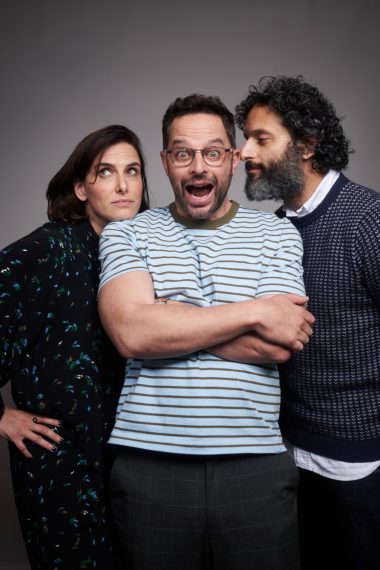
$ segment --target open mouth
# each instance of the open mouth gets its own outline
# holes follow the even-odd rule
[[[213,190],[213,186],[210,182],[209,184],[198,184],[196,185],[192,184],[188,184],[185,186],[185,190],[193,196],[193,197],[202,198],[208,195]]]

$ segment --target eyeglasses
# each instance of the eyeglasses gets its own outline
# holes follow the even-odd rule
[[[224,161],[226,154],[232,152],[233,148],[225,148],[218,146],[212,146],[201,149],[195,149],[187,147],[174,146],[172,149],[166,149],[165,152],[170,155],[175,165],[182,166],[187,166],[191,164],[197,152],[201,153],[203,159],[208,166],[220,166]]]

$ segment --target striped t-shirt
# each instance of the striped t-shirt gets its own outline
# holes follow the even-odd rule
[[[247,300],[260,296],[279,293],[304,293],[302,274],[302,243],[298,232],[287,219],[278,219],[275,215],[241,207],[234,201],[227,215],[216,221],[193,222],[178,215],[174,206],[149,210],[131,220],[109,224],[102,234],[100,246],[102,269],[100,286],[117,277],[132,271],[142,270],[151,273],[156,296],[205,307]],[[158,451],[188,454],[276,453],[284,451],[278,424],[280,393],[277,365],[255,365],[223,360],[203,350],[186,356],[162,359],[128,360],[125,380],[118,407],[115,426],[110,437],[110,443]]]

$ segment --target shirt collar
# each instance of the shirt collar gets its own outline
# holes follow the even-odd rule
[[[332,170],[331,168],[321,181],[312,195],[299,209],[295,210],[284,204],[283,209],[287,217],[302,217],[309,214],[317,208],[322,202],[327,195],[330,190],[335,183],[339,176],[339,172]]]

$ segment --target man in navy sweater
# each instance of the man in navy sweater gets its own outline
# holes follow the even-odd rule
[[[348,180],[341,172],[347,166],[350,149],[334,107],[316,87],[305,82],[302,77],[280,77],[263,77],[257,86],[251,86],[247,97],[236,109],[236,118],[246,140],[241,152],[247,172],[245,191],[249,200],[282,199],[284,203],[277,213],[280,217],[287,216],[301,233],[304,243],[304,266],[306,291],[310,299],[309,308],[316,318],[313,337],[307,347],[282,367],[282,400],[281,423],[283,434],[300,470],[299,517],[303,569],[345,569],[366,570],[380,568],[380,258],[380,194]]]

